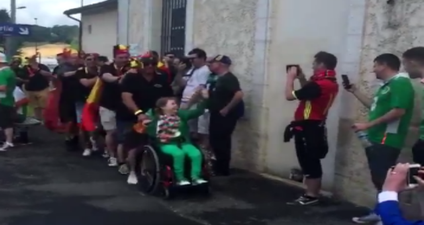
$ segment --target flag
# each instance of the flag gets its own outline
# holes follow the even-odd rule
[[[70,124],[62,124],[60,120],[59,111],[59,105],[62,88],[61,82],[60,82],[56,80],[54,83],[55,89],[49,92],[47,103],[46,107],[43,112],[43,118],[45,127],[50,130],[61,133],[66,132],[69,128]]]
[[[98,103],[100,99],[103,88],[103,82],[98,77],[87,99],[82,111],[81,122],[81,128],[85,131],[91,132],[95,130],[96,128],[98,117],[98,111],[99,107]]]

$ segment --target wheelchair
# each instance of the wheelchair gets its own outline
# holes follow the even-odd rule
[[[146,194],[163,197],[165,199],[171,199],[177,195],[177,193],[182,193],[199,194],[203,196],[209,196],[210,192],[210,179],[211,175],[209,173],[203,152],[201,151],[203,157],[201,177],[208,181],[208,183],[197,185],[177,186],[175,180],[172,164],[172,156],[161,153],[156,146],[150,143],[143,146],[138,150],[137,159],[137,169],[138,183],[140,191]],[[186,156],[185,163],[185,176],[189,179],[191,167],[190,163],[191,161],[188,156]]]

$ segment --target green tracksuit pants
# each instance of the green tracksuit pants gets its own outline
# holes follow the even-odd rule
[[[173,157],[173,165],[174,173],[176,177],[177,181],[186,180],[184,173],[185,162],[186,154],[190,158],[191,162],[191,180],[199,179],[201,174],[202,160],[202,155],[199,149],[193,145],[189,143],[182,143],[180,146],[176,144],[164,144],[160,146],[161,151],[165,154],[167,154]]]

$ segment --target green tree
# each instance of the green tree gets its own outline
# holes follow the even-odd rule
[[[21,48],[24,43],[34,44],[35,43],[65,43],[73,45],[78,47],[78,41],[79,27],[76,25],[71,26],[69,25],[56,25],[52,27],[47,27],[35,25],[31,27],[31,36],[13,37],[13,42],[11,48],[14,55],[20,52],[16,51]],[[5,23],[10,22],[10,17],[9,12],[5,9],[0,9],[0,23]],[[0,47],[4,48],[5,44],[5,37],[0,35]]]
[[[14,55],[19,54],[18,49],[22,46],[23,42],[21,38],[17,37],[18,38],[13,38],[13,42],[12,42],[10,47],[12,51],[11,50],[12,55]],[[0,9],[0,23],[5,23],[10,22],[11,19],[9,13],[6,9]],[[5,49],[6,39],[4,36],[0,36],[0,46],[1,46]]]

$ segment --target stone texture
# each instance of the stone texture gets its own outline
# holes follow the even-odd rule
[[[220,54],[225,54],[231,57],[233,61],[233,71],[238,77],[245,95],[247,118],[240,122],[237,128],[234,140],[235,144],[233,157],[235,165],[241,167],[253,170],[257,167],[257,160],[260,159],[258,152],[261,134],[260,123],[261,114],[263,109],[261,95],[264,85],[255,81],[254,76],[265,76],[262,74],[253,74],[255,38],[255,16],[258,0],[233,0],[231,1],[219,0],[210,1],[206,0],[195,0],[194,5],[193,46],[205,49],[209,55]]]

